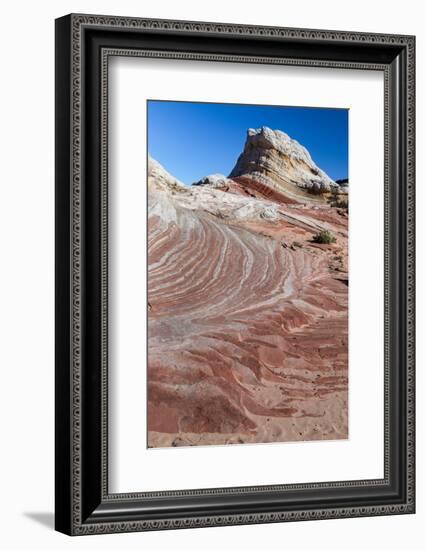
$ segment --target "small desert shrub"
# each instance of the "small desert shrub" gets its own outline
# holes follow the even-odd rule
[[[336,242],[336,238],[335,237],[330,231],[327,230],[323,230],[313,236],[312,241],[319,244],[331,244]]]

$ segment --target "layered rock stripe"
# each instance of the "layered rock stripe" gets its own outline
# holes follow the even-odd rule
[[[315,165],[306,149],[282,132],[263,128],[248,131],[245,147],[229,177],[218,174],[207,177],[191,186],[185,186],[150,157],[148,169],[148,443],[150,447],[343,439],[348,437],[348,217],[346,209],[331,206],[328,197],[334,192],[341,193],[339,186]],[[335,236],[335,243],[317,244],[312,238],[323,230]],[[348,195],[347,181],[343,192]]]

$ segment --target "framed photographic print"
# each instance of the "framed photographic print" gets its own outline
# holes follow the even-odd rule
[[[73,535],[414,513],[414,131],[414,36],[404,36],[71,14],[56,21],[56,530]]]

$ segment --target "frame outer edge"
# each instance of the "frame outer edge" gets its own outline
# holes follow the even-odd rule
[[[71,173],[72,195],[71,214],[71,273],[72,277],[71,316],[71,392],[71,453],[72,459],[70,496],[72,504],[70,534],[94,534],[143,530],[172,529],[204,526],[275,522],[316,519],[409,513],[414,512],[414,427],[408,430],[408,446],[412,451],[408,456],[407,471],[412,481],[407,484],[407,503],[399,505],[359,507],[291,512],[258,513],[173,520],[143,521],[91,524],[83,524],[81,516],[81,491],[80,480],[81,444],[80,406],[81,354],[81,214],[81,157],[82,153],[81,142],[81,42],[83,26],[116,27],[127,29],[172,30],[178,32],[202,33],[269,38],[284,38],[329,41],[339,43],[371,43],[404,47],[408,50],[407,70],[408,74],[408,138],[407,149],[408,157],[407,194],[408,203],[414,208],[414,57],[415,38],[411,36],[303,29],[287,29],[276,27],[263,27],[228,24],[161,20],[71,14],[68,18],[71,28],[71,145],[72,160]],[[408,381],[409,394],[414,388],[414,255],[407,264],[407,309],[408,321],[407,332],[410,352],[407,353]],[[407,219],[408,247],[409,253],[414,251],[414,212]],[[407,396],[409,405],[408,421],[414,422],[414,396]]]
[[[71,379],[71,396],[72,402],[71,435],[72,457],[71,469],[72,483],[71,535],[79,534],[82,525],[81,500],[81,420],[80,415],[81,409],[82,325],[82,316],[81,312],[82,300],[82,265],[84,252],[82,248],[82,187],[83,181],[81,168],[83,161],[81,141],[82,137],[82,91],[81,26],[75,16],[71,14],[71,77],[72,94],[70,99],[71,119],[71,135],[70,152],[72,160],[71,175],[71,222],[72,226],[71,253],[72,296],[71,301],[72,305],[71,326],[72,335],[71,344],[71,362],[72,366]]]
[[[70,273],[70,240],[71,236],[70,215],[70,180],[71,176],[70,153],[70,133],[71,115],[70,108],[71,86],[71,18],[66,16],[55,21],[55,205],[55,374],[55,529],[64,533],[71,534],[71,505],[72,501],[71,484],[71,422],[70,389],[71,381],[70,344],[71,333],[70,320],[70,302],[71,296]]]

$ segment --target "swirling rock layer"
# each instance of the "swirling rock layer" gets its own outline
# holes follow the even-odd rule
[[[152,160],[149,167],[148,286],[148,446],[167,446],[265,442],[347,438],[348,332],[347,214],[344,210],[310,202],[307,196],[299,203],[293,196],[252,177],[236,176],[218,185],[205,184],[187,188],[180,183]],[[336,236],[336,243],[326,245],[312,243],[312,237],[325,228]]]

